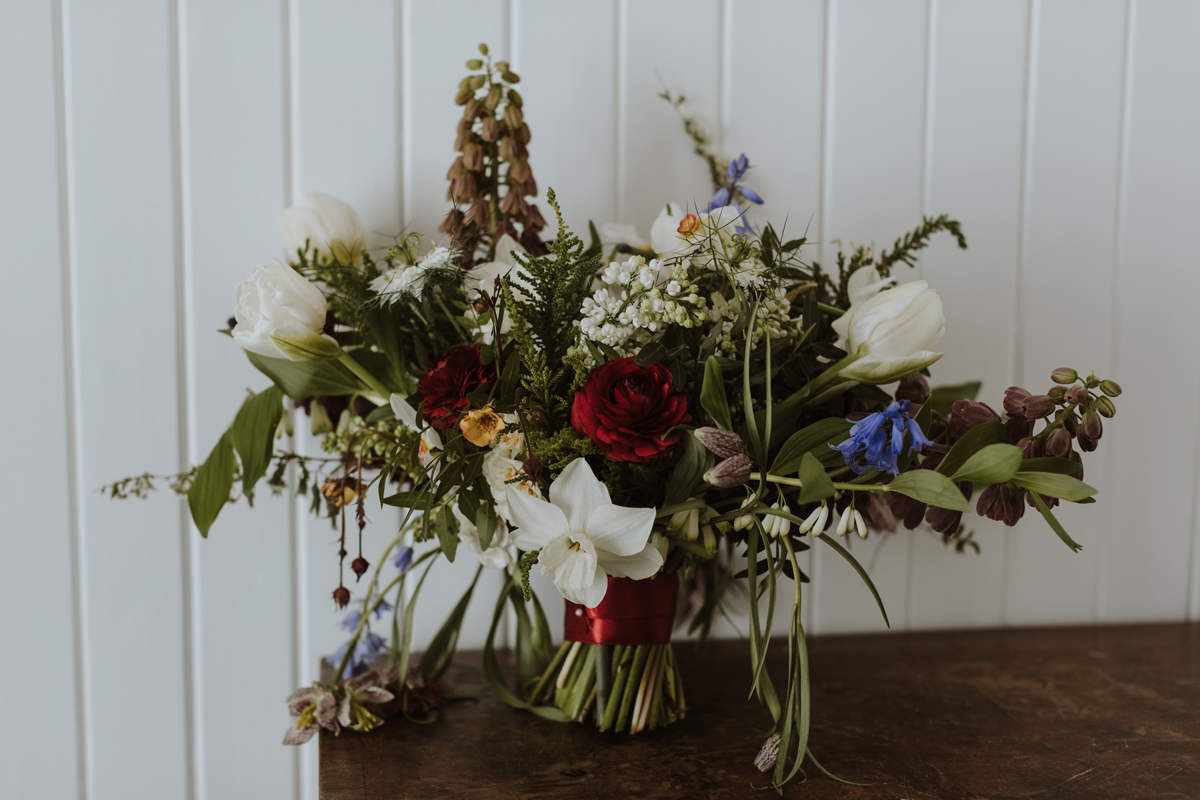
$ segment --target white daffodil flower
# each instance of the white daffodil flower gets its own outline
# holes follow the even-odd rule
[[[460,540],[486,569],[511,569],[515,562],[508,546],[510,538],[507,526],[503,519],[498,519],[491,543],[486,550],[482,550],[478,529],[474,521],[468,519],[461,511],[457,503],[450,508],[459,525],[458,534]]]
[[[567,600],[594,608],[606,596],[608,576],[646,579],[657,573],[663,565],[663,554],[649,540],[656,514],[654,509],[614,506],[604,484],[598,480],[585,460],[580,458],[571,462],[550,486],[550,502],[532,497],[518,489],[509,488],[507,495],[511,521],[518,529],[512,539],[522,551],[540,550],[538,561],[543,575],[553,575],[555,585]]]

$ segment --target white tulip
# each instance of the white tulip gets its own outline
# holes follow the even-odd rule
[[[872,384],[890,383],[916,372],[937,361],[943,354],[930,351],[944,334],[945,324],[940,297],[923,281],[917,281],[877,292],[861,303],[856,303],[831,325],[839,335],[837,346],[847,352],[854,361],[840,371],[839,378]],[[874,287],[868,285],[859,288],[859,297]]]
[[[612,504],[607,488],[598,480],[585,460],[579,457],[568,465],[550,487],[550,502],[534,498],[512,487],[507,492],[512,522],[518,528],[512,540],[522,551],[540,550],[538,561],[543,575],[554,574],[554,583],[566,599],[593,608],[606,596],[608,576],[644,579],[655,575],[663,565],[662,551],[649,541],[656,514],[654,509],[621,507]]]
[[[330,195],[314,192],[305,195],[299,205],[287,209],[282,216],[282,228],[289,259],[307,247],[322,259],[333,260],[343,264],[359,263],[365,242],[365,230],[359,217],[351,206]]]
[[[250,277],[239,286],[235,295],[235,326],[232,331],[233,338],[245,350],[269,357],[298,361],[335,357],[341,352],[333,338],[323,333],[327,311],[327,301],[321,290],[282,261],[255,266]]]

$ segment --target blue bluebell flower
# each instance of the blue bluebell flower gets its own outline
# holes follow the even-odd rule
[[[720,188],[709,203],[707,209],[710,213],[715,210],[729,205],[735,193],[740,192],[743,198],[754,204],[762,204],[764,201],[758,193],[741,184],[751,166],[745,153],[730,161],[727,167],[727,173],[728,186]],[[738,228],[736,232],[744,234],[753,232],[748,223]]]
[[[891,403],[886,411],[872,413],[854,424],[846,441],[839,445],[830,447],[841,452],[847,465],[857,474],[862,474],[872,467],[879,472],[895,475],[899,474],[898,458],[902,454],[905,431],[909,434],[908,455],[922,450],[931,443],[924,435],[919,425],[908,414],[912,402],[905,400]],[[859,463],[856,457],[861,451],[865,463]]]
[[[367,630],[360,638],[341,678],[345,679],[366,671],[371,664],[379,658],[386,646],[386,640]],[[324,660],[336,669],[346,653],[350,642],[346,642]]]
[[[413,558],[413,548],[407,546],[400,549],[394,561],[394,565],[399,569],[401,573],[407,573],[411,566]]]
[[[361,620],[361,611],[354,609],[347,613],[340,624],[343,629],[352,632],[356,630]],[[393,606],[384,598],[379,600],[378,604],[374,606],[373,613],[377,621],[381,619],[384,613],[393,609]]]

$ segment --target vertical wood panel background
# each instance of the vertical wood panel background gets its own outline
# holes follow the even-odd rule
[[[659,90],[684,94],[724,155],[748,154],[756,167],[749,182],[768,202],[758,216],[809,234],[812,258],[832,262],[837,242],[886,245],[925,214],[951,213],[962,220],[971,250],[938,240],[914,270],[944,296],[948,331],[936,383],[983,379],[985,400],[995,405],[1012,382],[1044,390],[1051,368],[1068,365],[1119,379],[1127,390],[1087,475],[1103,492],[1103,506],[1070,508],[1061,516],[1085,550],[1073,555],[1035,518],[1015,529],[974,520],[981,555],[956,555],[927,530],[851,543],[880,586],[896,629],[1200,618],[1200,370],[1189,325],[1199,287],[1189,236],[1200,217],[1200,10],[1181,0],[669,0],[562,3],[549,0],[274,0],[262,3],[124,0],[99,6],[68,0],[0,6],[8,46],[0,56],[0,228],[8,245],[9,334],[0,407],[12,423],[0,476],[16,502],[5,523],[0,573],[11,601],[0,623],[12,724],[0,736],[0,778],[6,795],[57,798],[316,798],[315,747],[282,749],[286,694],[315,677],[318,659],[342,640],[328,595],[336,582],[336,534],[298,503],[260,493],[255,509],[227,508],[209,540],[200,542],[182,503],[166,495],[116,505],[96,492],[103,483],[148,469],[169,473],[201,460],[248,390],[266,383],[217,330],[231,313],[233,288],[254,264],[282,254],[278,214],[306,191],[328,191],[356,206],[377,248],[409,229],[437,237],[459,109],[451,102],[465,62],[481,40],[522,74],[532,164],[542,192],[555,187],[570,225],[634,223],[644,236],[664,202],[705,203],[708,180]],[[872,599],[842,561],[812,552],[805,622],[817,634],[882,629]],[[464,565],[441,565],[424,588],[416,643],[427,641],[471,577]],[[480,645],[500,576],[483,578],[461,644]],[[373,512],[365,549],[371,559],[398,523],[392,510]],[[293,446],[313,451],[305,417],[298,411]]]

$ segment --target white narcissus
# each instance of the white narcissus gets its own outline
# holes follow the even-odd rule
[[[638,580],[653,577],[663,566],[663,553],[649,541],[656,514],[655,509],[614,506],[604,484],[598,480],[585,460],[579,457],[570,463],[550,486],[548,502],[510,488],[507,493],[511,521],[518,529],[512,539],[522,551],[540,550],[538,561],[543,575],[553,575],[555,585],[567,600],[589,607],[597,607],[607,592],[607,577],[626,577]]]
[[[420,428],[416,422],[416,411],[403,396],[393,393],[390,397],[390,404],[396,418],[412,431],[417,433],[422,437],[419,448],[422,465],[427,464],[430,457],[430,451],[441,449],[443,444],[440,434],[432,427]]]
[[[856,303],[831,325],[839,335],[836,345],[856,360],[840,371],[839,378],[872,384],[889,383],[914,373],[937,361],[944,354],[931,351],[944,333],[945,324],[940,297],[922,280],[879,291],[870,297],[873,283],[858,287],[858,296],[869,297],[865,301]]]
[[[507,526],[503,519],[498,519],[491,543],[486,550],[482,550],[478,529],[474,521],[467,519],[456,503],[450,508],[459,525],[458,533],[460,539],[486,569],[510,569],[515,564],[508,546],[510,539]]]
[[[282,216],[282,228],[289,259],[307,247],[324,259],[333,259],[342,264],[359,263],[365,242],[365,232],[362,222],[353,208],[339,199],[327,194],[313,192],[305,195],[298,205],[287,209]]]
[[[276,259],[272,262],[254,267],[251,276],[238,287],[235,296],[235,325],[232,331],[233,338],[245,350],[269,357],[298,361],[335,357],[341,352],[333,338],[323,333],[327,311],[327,301],[320,289],[286,264]]]

